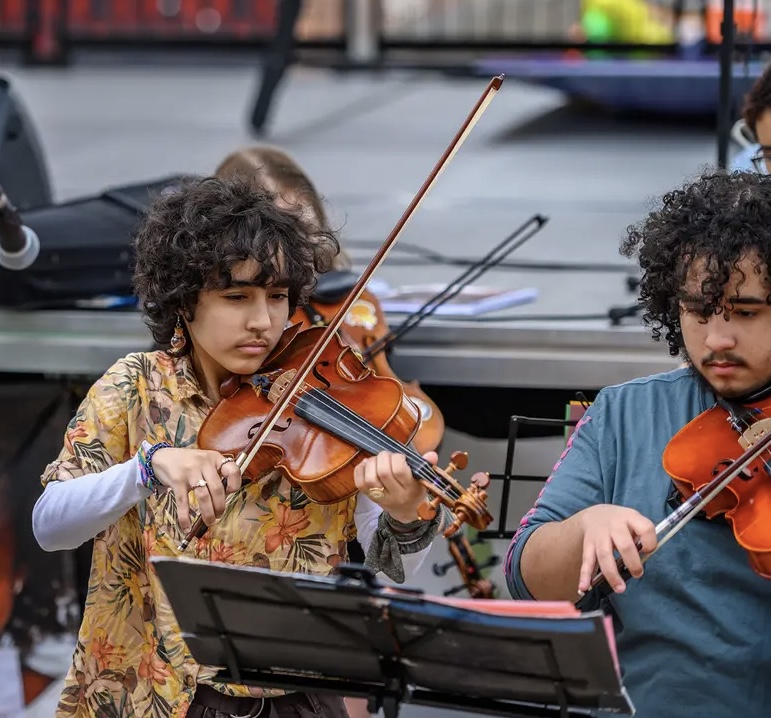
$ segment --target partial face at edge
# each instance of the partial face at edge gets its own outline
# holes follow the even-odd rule
[[[766,174],[771,174],[771,109],[766,109],[760,116],[757,121],[755,128],[755,135],[758,142],[761,146],[761,151],[764,161]]]

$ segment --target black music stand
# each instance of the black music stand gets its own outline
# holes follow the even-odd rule
[[[577,420],[543,418],[514,415],[510,417],[506,458],[503,474],[489,474],[490,481],[499,481],[503,482],[497,528],[478,531],[477,536],[481,539],[512,539],[517,530],[507,528],[508,508],[512,481],[525,482],[537,482],[544,483],[548,477],[544,476],[513,474],[513,464],[516,444],[521,426],[527,425],[565,429],[576,426]]]
[[[450,605],[413,590],[384,588],[366,566],[341,565],[335,578],[272,572],[266,569],[231,566],[186,558],[154,557],[153,562],[192,655],[200,664],[222,667],[216,680],[300,691],[327,691],[340,695],[368,698],[371,713],[383,709],[386,718],[397,718],[402,702],[503,716],[550,716],[566,718],[600,709],[631,716],[633,710],[615,670],[602,613],[589,613],[576,617],[500,616]]]

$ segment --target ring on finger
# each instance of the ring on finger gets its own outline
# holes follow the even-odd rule
[[[196,483],[194,488],[207,488],[207,482],[202,478]]]
[[[218,469],[218,473],[221,473],[221,471],[225,464],[229,463],[230,462],[234,462],[235,464],[235,459],[231,458],[233,457],[228,457],[223,460]]]
[[[369,496],[375,500],[379,500],[383,498],[385,494],[385,491],[383,487],[373,487],[368,489]]]

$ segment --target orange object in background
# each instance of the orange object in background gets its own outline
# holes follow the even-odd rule
[[[0,32],[5,33],[22,30],[25,22],[26,4],[25,0],[3,0],[0,4]]]
[[[737,35],[750,36],[756,41],[762,40],[767,34],[766,30],[767,16],[760,1],[755,4],[754,0],[735,0],[734,19]],[[706,37],[709,42],[717,44],[722,43],[723,0],[708,0],[706,11]],[[757,8],[753,7],[757,4]]]
[[[66,8],[66,29],[78,36],[103,37],[108,40],[111,35],[118,37],[132,36],[154,38],[166,36],[171,38],[221,33],[242,38],[263,37],[274,33],[277,20],[276,0],[179,0],[173,3],[162,0],[104,0],[97,2],[90,0],[43,0],[39,3],[41,24],[44,29],[40,42],[48,43],[52,22],[60,23],[59,13]],[[26,26],[30,0],[0,0],[0,33],[21,33]],[[39,50],[49,54],[52,48],[40,46]]]

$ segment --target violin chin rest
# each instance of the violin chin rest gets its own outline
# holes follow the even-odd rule
[[[220,385],[220,394],[222,398],[227,399],[232,397],[238,390],[242,382],[242,376],[235,374],[233,374]]]

